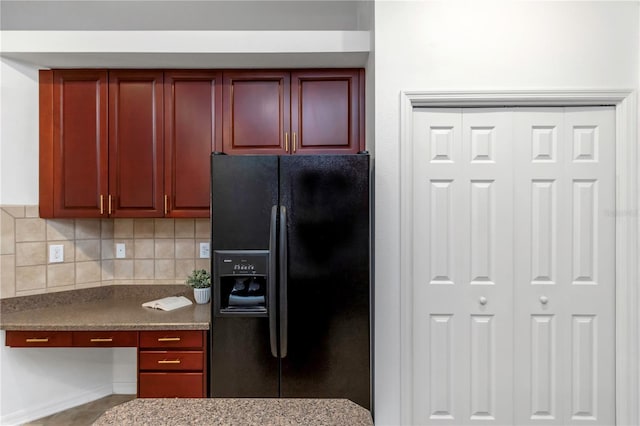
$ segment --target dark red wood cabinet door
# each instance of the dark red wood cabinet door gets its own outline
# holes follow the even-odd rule
[[[289,142],[290,110],[290,81],[288,72],[274,71],[231,71],[223,73],[224,86],[223,91],[224,122],[223,137],[223,151],[229,154],[286,154]]]
[[[105,204],[108,193],[108,176],[107,103],[107,70],[54,70],[53,76],[53,216],[58,217],[95,217],[106,216]]]
[[[291,108],[292,154],[306,154],[333,153],[337,154],[356,153],[361,150],[360,131],[359,121],[365,118],[360,116],[361,100],[359,77],[360,70],[312,70],[293,72],[291,76]]]
[[[163,165],[163,72],[154,70],[118,70],[109,72],[109,179],[111,217],[160,217],[164,216]]]
[[[222,72],[209,71],[187,71],[166,71],[164,75],[164,109],[165,179],[164,183],[166,202],[165,217],[209,217],[210,179],[210,154],[222,141]]]

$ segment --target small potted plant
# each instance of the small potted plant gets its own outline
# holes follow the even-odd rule
[[[193,270],[191,274],[187,277],[186,284],[194,289],[194,296],[196,303],[203,304],[208,303],[210,299],[211,295],[211,274],[204,269],[200,269],[198,270]]]

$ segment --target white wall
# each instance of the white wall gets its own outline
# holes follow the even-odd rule
[[[33,66],[23,64],[3,58],[0,61],[0,204],[38,205],[38,69]]]
[[[375,411],[377,425],[400,424],[400,335],[399,238],[400,212],[399,143],[399,95],[402,90],[479,90],[599,88],[638,89],[639,15],[637,2],[487,2],[427,2],[375,1],[375,97],[376,209],[376,328]]]

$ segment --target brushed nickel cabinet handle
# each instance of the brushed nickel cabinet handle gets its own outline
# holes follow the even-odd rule
[[[181,360],[177,359],[179,360],[158,360],[158,364],[180,364],[181,362]]]
[[[49,341],[49,338],[27,338],[26,341],[28,343],[45,343]]]
[[[164,197],[164,214],[167,215],[168,213],[168,195],[165,194]]]
[[[103,215],[104,213],[104,197],[101,193],[100,195],[100,214]]]
[[[289,143],[288,132],[285,132],[285,151],[288,152],[289,152]]]
[[[92,338],[91,337],[90,342],[112,342],[113,340],[113,338]]]
[[[293,132],[293,153],[296,153],[297,147],[297,145],[296,132]]]
[[[108,214],[112,214],[112,197],[109,193],[108,198]]]
[[[158,342],[166,342],[175,341],[179,341],[182,339],[179,337],[165,337],[161,338],[157,338]]]

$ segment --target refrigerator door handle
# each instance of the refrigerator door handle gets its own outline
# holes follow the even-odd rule
[[[276,289],[276,275],[277,267],[276,263],[277,227],[277,220],[278,206],[274,205],[271,210],[270,229],[269,251],[268,286],[268,311],[270,342],[270,346],[273,357],[278,358],[277,335]]]
[[[288,297],[287,290],[287,277],[288,273],[287,256],[287,210],[285,206],[280,206],[279,235],[279,281],[280,286],[279,290],[280,298],[280,357],[284,359],[287,355],[288,321],[288,310],[287,301]]]

